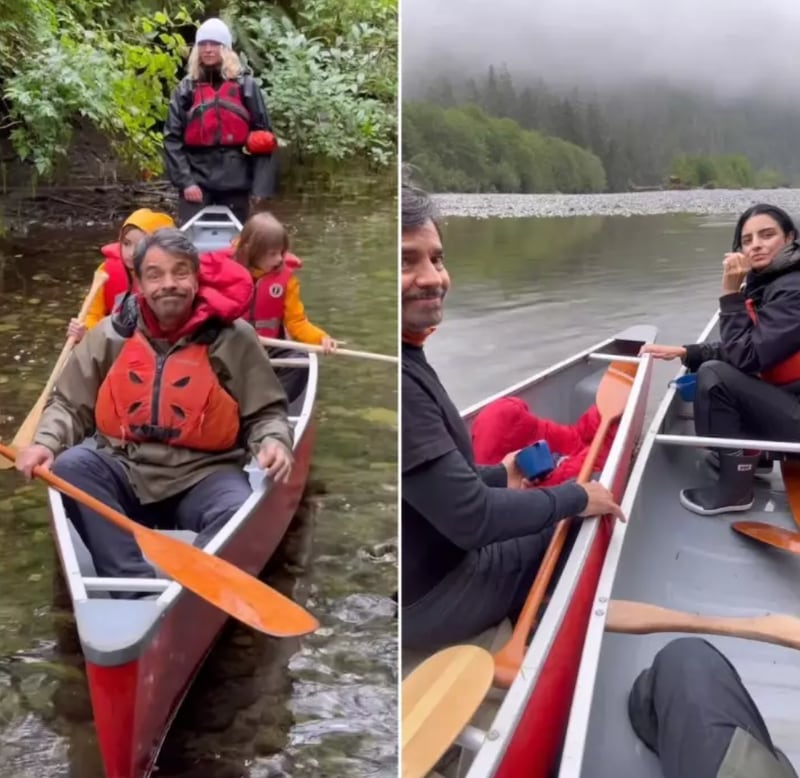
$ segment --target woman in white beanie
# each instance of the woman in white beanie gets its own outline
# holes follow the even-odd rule
[[[264,100],[258,85],[250,74],[245,72],[233,48],[230,30],[221,19],[211,18],[202,23],[197,32],[187,66],[187,74],[172,94],[164,135],[164,144],[167,170],[170,180],[179,190],[179,222],[184,223],[207,204],[227,205],[243,224],[252,206],[262,202],[274,193],[274,138]]]

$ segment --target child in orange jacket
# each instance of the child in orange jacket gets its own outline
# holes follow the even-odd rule
[[[288,234],[284,225],[269,212],[260,212],[249,218],[245,224],[237,244],[233,249],[233,257],[250,270],[255,286],[255,290],[248,319],[260,335],[273,338],[284,338],[310,344],[321,345],[326,353],[336,350],[337,342],[326,332],[309,321],[300,296],[300,284],[295,271],[302,267],[302,261],[290,252]]]
[[[133,212],[123,223],[118,241],[101,247],[104,260],[97,269],[108,273],[108,279],[92,301],[84,323],[80,323],[74,318],[69,322],[68,335],[75,337],[78,343],[86,333],[114,311],[116,299],[133,289],[133,256],[136,248],[145,237],[159,229],[168,227],[175,228],[174,220],[167,214],[144,208]]]
[[[289,240],[286,228],[278,219],[268,212],[258,212],[247,220],[236,244],[221,251],[249,269],[255,286],[249,312],[245,317],[261,336],[290,340],[322,346],[324,354],[336,351],[338,344],[326,331],[310,323],[300,296],[300,284],[295,271],[302,267],[302,261],[289,251]],[[280,367],[275,369],[291,401],[302,392],[306,379],[306,370]],[[284,348],[269,347],[268,352],[271,357],[292,357],[305,356],[305,352]]]

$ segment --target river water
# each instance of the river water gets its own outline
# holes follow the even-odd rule
[[[507,217],[503,204],[488,196],[445,196],[439,201],[445,218],[443,228],[446,262],[453,283],[445,304],[445,321],[427,342],[428,355],[460,409],[633,324],[648,323],[659,327],[658,343],[692,343],[717,308],[723,255],[729,251],[737,213],[723,211],[730,205],[725,193],[719,193],[717,214],[674,213],[624,216]],[[653,400],[662,394],[678,363],[674,363],[657,363],[653,383]],[[695,193],[671,192],[667,207],[679,211],[682,197],[690,211]],[[533,196],[532,209],[517,195],[516,209],[523,212],[540,207],[541,196]],[[598,210],[608,210],[610,194],[596,197]],[[626,208],[637,208],[637,195],[625,194]],[[651,206],[650,192],[639,195],[641,209]],[[593,196],[580,196],[583,209],[590,209]],[[794,192],[794,203],[800,212],[800,192]],[[769,191],[759,194],[769,202]]]
[[[278,641],[229,624],[192,689],[161,751],[159,778],[263,778],[267,776],[395,776],[397,759],[396,619],[392,595],[396,588],[397,458],[397,369],[390,364],[332,357],[322,362],[318,403],[319,426],[308,493],[291,531],[264,576],[270,584],[310,601],[324,628],[301,641]],[[63,595],[49,531],[44,487],[0,471],[0,773],[5,778],[102,778],[81,656],[70,608]],[[304,259],[301,290],[309,317],[352,348],[396,354],[396,203],[382,187],[324,197],[282,198],[275,211],[292,229],[293,250]],[[38,395],[64,341],[66,321],[77,311],[99,260],[98,247],[114,238],[113,227],[29,234],[24,242],[5,241],[0,248],[0,436],[9,441]]]

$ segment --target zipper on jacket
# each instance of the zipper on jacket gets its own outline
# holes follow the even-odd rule
[[[160,400],[160,394],[163,370],[165,362],[169,355],[169,352],[165,355],[156,354],[156,366],[153,387],[152,403],[151,422],[152,427],[157,428],[159,421],[159,414],[158,412]]]

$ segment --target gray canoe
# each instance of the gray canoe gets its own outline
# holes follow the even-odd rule
[[[566,724],[566,708],[561,716],[553,714],[546,699],[550,687],[560,696],[570,695],[577,671],[577,654],[585,629],[586,610],[593,597],[609,534],[600,522],[591,520],[576,523],[571,543],[562,551],[563,567],[528,648],[520,673],[509,689],[493,689],[457,743],[462,747],[456,763],[439,767],[446,775],[482,778],[501,772],[505,775],[530,775],[530,766],[542,757],[539,736],[551,743],[561,742]],[[657,330],[647,324],[626,329],[464,410],[462,415],[468,427],[482,408],[502,397],[521,397],[536,414],[563,423],[574,423],[594,402],[597,388],[611,361],[618,358],[639,364],[629,399],[600,479],[620,497],[624,489],[643,426],[652,365],[651,358],[637,358],[641,345],[654,341]],[[510,621],[506,621],[467,642],[498,650],[511,635]],[[402,673],[407,676],[426,656],[423,652],[403,650]]]
[[[604,633],[605,604],[609,598],[633,600],[705,615],[750,616],[780,613],[800,616],[800,557],[759,544],[732,531],[731,522],[745,519],[795,529],[777,464],[768,480],[757,480],[755,504],[750,512],[701,517],[680,506],[679,489],[709,481],[704,444],[690,440],[694,433],[691,408],[671,387],[658,409],[638,457],[622,505],[629,517],[629,524],[617,524],[602,571],[584,648],[559,774],[559,778],[662,778],[658,760],[638,741],[628,721],[626,701],[632,683],[640,671],[649,665],[658,650],[680,634],[627,635]],[[732,661],[761,711],[776,746],[782,749],[796,768],[800,767],[800,652],[769,644],[735,638],[705,636]],[[700,336],[699,341],[718,339],[716,315]],[[766,450],[800,451],[799,444],[783,444]]]

